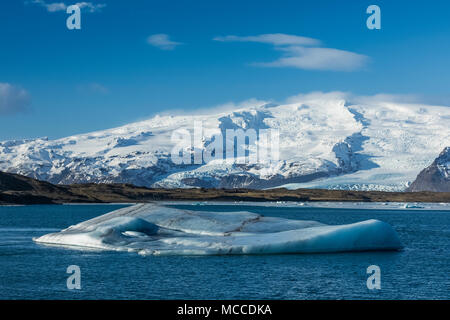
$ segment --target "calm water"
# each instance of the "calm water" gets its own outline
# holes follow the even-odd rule
[[[118,205],[78,205],[74,206],[42,206],[0,207],[0,299],[333,299],[450,299],[450,211],[378,210],[267,207],[251,206],[230,206],[222,205],[194,206],[198,210],[233,211],[247,210],[265,215],[318,221],[329,224],[343,224],[374,218],[390,223],[398,232],[405,249],[399,252],[384,252],[250,256],[194,256],[143,257],[133,253],[83,251],[35,244],[31,239],[122,207]],[[78,265],[81,269],[81,290],[68,290],[66,286],[66,268],[70,265]],[[381,267],[381,290],[369,290],[366,286],[366,268],[373,264]],[[187,205],[176,207],[192,208]]]

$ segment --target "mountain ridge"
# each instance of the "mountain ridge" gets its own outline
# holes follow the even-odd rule
[[[306,188],[391,191],[404,191],[423,168],[431,162],[450,140],[450,130],[448,124],[450,117],[450,108],[412,104],[376,101],[361,103],[352,103],[341,97],[328,94],[301,97],[284,105],[259,104],[237,108],[232,111],[195,115],[160,116],[112,129],[77,135],[55,140],[41,139],[8,141],[0,142],[0,170],[23,175],[57,184],[92,183],[128,183],[138,186],[157,188],[189,188],[193,187],[262,189],[280,187],[291,189]],[[241,164],[212,161],[207,163],[175,165],[171,158],[173,145],[172,134],[180,128],[191,132],[195,121],[203,124],[202,140],[191,149],[206,148],[213,140],[213,132],[230,129],[255,130],[271,129],[279,132],[279,160],[265,163]],[[258,142],[258,147],[265,146]]]

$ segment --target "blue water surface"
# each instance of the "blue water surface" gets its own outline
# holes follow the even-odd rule
[[[0,299],[450,299],[450,211],[405,210],[344,209],[210,204],[212,205],[177,205],[178,208],[215,211],[250,211],[269,216],[318,221],[328,224],[345,224],[375,218],[391,224],[398,233],[405,248],[397,252],[363,252],[357,253],[225,256],[141,256],[133,253],[80,250],[40,245],[33,242],[31,238],[55,231],[119,208],[125,205],[50,205],[7,207],[0,207]],[[81,290],[68,290],[66,284],[67,276],[66,270],[69,265],[78,265],[81,270]],[[381,290],[369,290],[366,285],[367,276],[366,270],[369,265],[378,265],[381,269]]]

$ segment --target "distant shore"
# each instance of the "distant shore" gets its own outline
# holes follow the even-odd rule
[[[362,191],[331,190],[317,189],[299,189],[295,190],[279,189],[263,190],[237,189],[154,189],[122,184],[83,184],[79,185],[55,186],[54,190],[5,191],[0,192],[0,205],[55,204],[123,203],[137,203],[155,201],[204,201],[243,202],[374,202],[387,202],[450,203],[450,193],[436,192],[396,192]]]
[[[315,202],[319,201],[326,202],[421,202],[450,203],[450,192],[396,192],[307,189],[288,190],[283,188],[266,190],[244,189],[208,189],[204,188],[174,189],[150,188],[136,186],[128,184],[87,184],[57,185],[23,176],[14,174],[0,172],[0,205],[56,204],[85,203],[134,203],[154,201],[224,201],[269,202],[283,201],[306,202]]]

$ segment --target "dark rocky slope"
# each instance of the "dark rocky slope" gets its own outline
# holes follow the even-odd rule
[[[410,186],[407,191],[422,191],[445,192],[450,192],[450,147],[446,147],[440,154],[433,162],[430,166],[421,171],[415,180]]]

